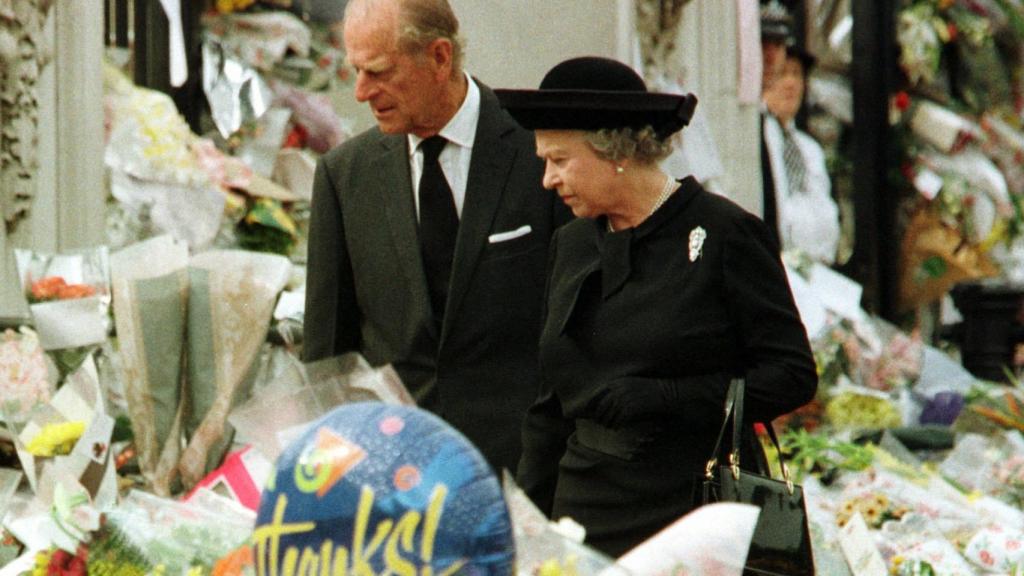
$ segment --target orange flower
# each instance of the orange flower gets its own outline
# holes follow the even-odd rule
[[[31,284],[30,289],[30,297],[34,302],[50,300],[57,298],[58,292],[67,285],[63,277],[57,276],[49,276],[41,279]]]
[[[246,567],[250,567],[254,565],[253,549],[249,546],[242,546],[217,561],[212,569],[211,576],[238,576],[244,573]]]
[[[71,284],[60,288],[57,293],[57,299],[61,300],[65,300],[83,298],[91,296],[95,294],[95,288],[92,286],[84,284]]]
[[[85,284],[69,284],[60,276],[48,276],[34,282],[30,286],[28,296],[30,303],[44,302],[55,300],[65,300],[89,297],[96,293],[95,287]]]

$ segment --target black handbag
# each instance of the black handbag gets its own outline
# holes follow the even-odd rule
[[[755,505],[761,509],[745,565],[744,575],[769,576],[811,576],[815,574],[806,509],[801,486],[792,483],[776,438],[769,422],[766,427],[776,448],[784,481],[770,478],[766,469],[763,474],[740,469],[740,448],[744,431],[743,420],[744,381],[736,378],[730,385],[725,407],[725,417],[711,456],[706,465],[703,487],[703,504],[730,501]],[[724,433],[731,418],[733,423],[732,448],[727,457],[728,464],[719,464],[718,457]]]

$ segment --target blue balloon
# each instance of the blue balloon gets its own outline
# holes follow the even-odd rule
[[[502,576],[514,574],[514,540],[509,514],[499,482],[482,456],[464,436],[433,414],[416,408],[367,402],[342,405],[314,423],[282,453],[261,498],[254,534],[254,549],[258,576],[295,576],[299,574],[370,576],[387,572],[399,576],[487,575]]]

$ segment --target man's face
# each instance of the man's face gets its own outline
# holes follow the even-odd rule
[[[789,57],[784,60],[781,74],[776,79],[770,89],[765,92],[765,102],[770,112],[781,120],[788,121],[796,116],[802,103],[805,87],[803,62],[797,57]]]
[[[768,90],[781,73],[786,59],[786,51],[784,42],[773,40],[762,40],[761,44],[762,48],[763,65],[762,70],[762,91]]]
[[[418,52],[410,53],[400,49],[397,40],[397,10],[393,8],[355,14],[344,24],[344,43],[348,62],[355,70],[355,99],[368,104],[381,130],[386,133],[413,133],[424,137],[433,135],[445,125],[445,119],[438,117],[440,96],[450,75],[450,67],[430,57],[435,44],[445,40],[437,40]]]

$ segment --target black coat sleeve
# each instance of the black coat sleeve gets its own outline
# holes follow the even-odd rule
[[[574,422],[564,417],[561,401],[542,376],[539,383],[538,398],[528,410],[525,417],[522,432],[523,453],[517,467],[517,482],[543,513],[550,516],[552,509],[559,463],[566,450],[566,441],[574,430]],[[555,258],[558,231],[556,230],[549,245],[548,282],[550,283],[550,270]],[[543,301],[542,319],[547,317],[547,296]],[[549,293],[546,287],[545,294]]]
[[[805,329],[794,301],[777,247],[764,223],[752,215],[746,214],[737,223],[736,233],[731,235],[725,250],[724,281],[728,304],[737,326],[746,382],[747,411],[751,420],[767,421],[802,406],[813,398],[817,388],[816,366]]]

